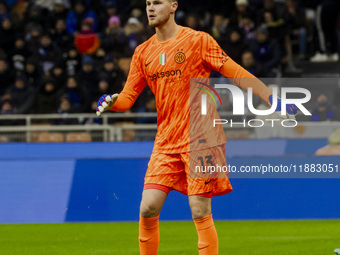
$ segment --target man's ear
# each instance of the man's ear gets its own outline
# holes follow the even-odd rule
[[[178,2],[174,1],[171,5],[172,12],[173,10],[175,12],[177,10],[178,6]]]

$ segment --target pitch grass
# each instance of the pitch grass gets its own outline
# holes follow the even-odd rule
[[[36,224],[0,225],[0,254],[13,255],[69,254],[73,255],[100,254],[138,255],[138,223],[71,223],[69,224]],[[215,225],[219,234],[220,248],[220,254],[242,255],[247,254],[257,255],[276,254],[281,255],[290,254],[299,255],[303,254],[322,255],[333,254],[334,248],[340,248],[340,220],[312,220],[310,221],[216,221]],[[197,239],[195,228],[193,222],[160,222],[161,237],[159,255],[193,255],[198,254],[196,247]]]

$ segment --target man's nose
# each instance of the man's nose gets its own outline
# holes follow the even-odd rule
[[[148,6],[148,11],[150,12],[154,12],[154,6],[152,4]]]

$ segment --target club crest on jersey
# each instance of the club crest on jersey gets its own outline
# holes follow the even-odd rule
[[[161,54],[159,60],[160,60],[160,64],[163,65],[165,65],[167,60],[167,54]]]
[[[178,51],[175,56],[174,59],[177,64],[181,64],[186,60],[186,56],[183,52],[183,49],[179,50],[176,51]]]

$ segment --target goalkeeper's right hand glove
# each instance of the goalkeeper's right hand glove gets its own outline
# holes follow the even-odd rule
[[[118,97],[118,94],[108,95],[106,94],[99,98],[97,106],[97,110],[96,113],[99,118],[103,112],[112,108],[113,105],[116,101]]]
[[[295,116],[297,113],[297,108],[295,104],[287,104],[286,107],[286,113],[285,115],[281,115],[281,99],[279,98],[277,98],[277,107],[275,111],[276,114],[282,119],[290,119],[295,120]],[[273,102],[273,95],[270,95],[269,98],[270,103],[272,106]]]

